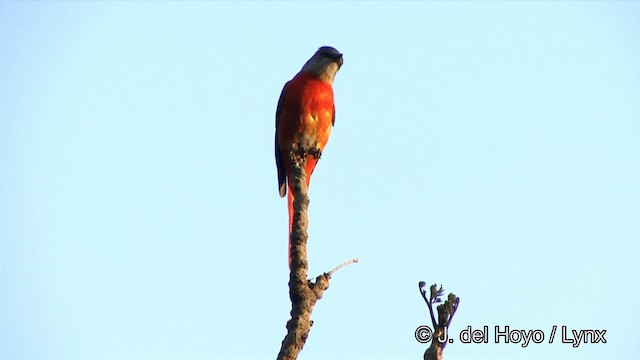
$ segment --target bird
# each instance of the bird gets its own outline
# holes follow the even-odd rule
[[[343,64],[343,54],[331,46],[321,46],[294,77],[284,85],[277,104],[275,124],[275,154],[277,170],[279,196],[283,197],[288,194],[289,234],[289,267],[291,267],[291,234],[294,214],[293,207],[294,196],[292,191],[290,155],[292,151],[307,159],[304,167],[307,187],[313,172],[329,139],[331,130],[335,123],[335,110],[333,84],[336,74]]]

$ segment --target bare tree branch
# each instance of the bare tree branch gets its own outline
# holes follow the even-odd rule
[[[334,269],[317,277],[314,282],[307,279],[308,263],[306,245],[308,237],[307,231],[308,223],[307,209],[310,201],[307,194],[306,177],[304,169],[305,156],[297,157],[293,151],[290,155],[292,171],[292,176],[290,180],[293,184],[294,200],[294,215],[291,235],[291,268],[289,284],[289,292],[292,303],[291,318],[286,324],[287,334],[282,342],[281,348],[277,360],[295,360],[304,346],[312,325],[311,315],[314,305],[322,296],[324,292],[329,286],[329,280],[332,274],[339,269],[353,262],[357,262],[357,258],[346,262]]]
[[[428,296],[424,288],[427,284],[423,281],[419,281],[419,288],[423,298],[427,304],[433,327],[433,336],[430,347],[424,352],[423,360],[443,360],[443,351],[447,344],[447,340],[443,341],[443,334],[448,333],[448,329],[459,304],[460,300],[455,294],[450,293],[445,302],[437,307],[438,317],[437,322],[433,309],[434,304],[442,302],[441,297],[445,292],[441,285],[438,289],[436,284],[431,285]]]

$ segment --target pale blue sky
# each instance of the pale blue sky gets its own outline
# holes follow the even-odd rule
[[[345,62],[335,81],[337,120],[332,136],[314,175],[310,191],[310,275],[315,276],[354,256],[362,261],[339,272],[313,313],[314,325],[302,359],[419,359],[426,347],[413,339],[416,326],[430,323],[416,283],[441,283],[463,299],[450,331],[456,336],[468,326],[509,326],[513,329],[543,330],[548,339],[553,324],[574,329],[606,329],[606,344],[549,344],[453,344],[446,348],[446,359],[529,359],[638,358],[637,324],[640,319],[640,113],[640,2],[502,2],[315,3],[221,2],[0,2],[0,358],[275,358],[289,317],[286,203],[278,197],[273,147],[274,113],[280,90],[320,45],[331,45],[344,53]]]

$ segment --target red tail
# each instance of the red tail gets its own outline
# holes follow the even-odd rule
[[[288,235],[289,233],[288,244],[288,257],[289,269],[291,269],[292,259],[292,247],[291,236],[293,221],[294,214],[293,203],[293,193],[289,187],[288,195],[287,193],[288,199],[287,198],[288,203],[289,225],[289,230]]]

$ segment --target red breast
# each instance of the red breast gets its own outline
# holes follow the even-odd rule
[[[331,84],[325,81],[321,80],[306,72],[301,72],[290,81],[283,95],[278,134],[279,144],[283,154],[288,154],[294,144],[304,148],[317,147],[321,150],[327,145],[334,118],[334,105],[333,90]]]

